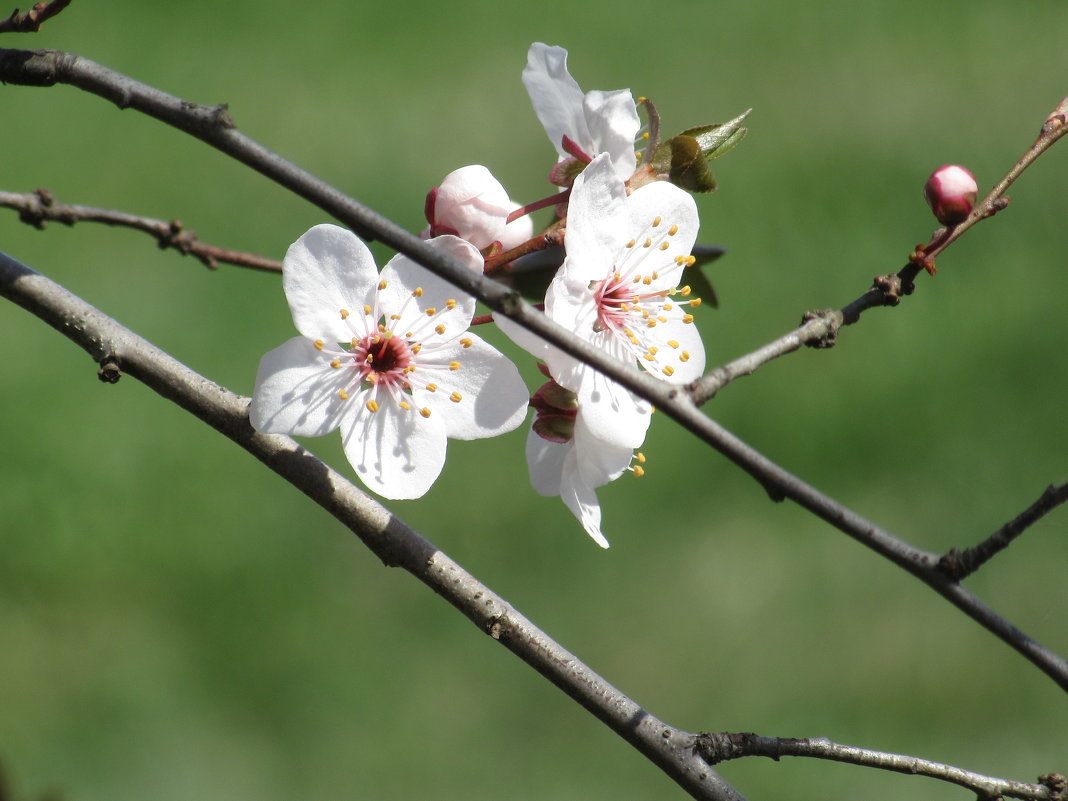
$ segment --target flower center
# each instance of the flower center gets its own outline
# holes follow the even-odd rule
[[[390,333],[375,332],[354,341],[351,356],[359,373],[360,379],[368,384],[386,386],[407,391],[410,387],[406,377],[414,357],[410,344],[405,340]]]

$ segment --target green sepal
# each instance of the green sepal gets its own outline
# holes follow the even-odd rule
[[[668,179],[673,183],[688,191],[702,193],[715,190],[716,184],[697,139],[692,136],[681,134],[660,144],[654,153],[653,162],[654,169],[659,173],[668,175]]]

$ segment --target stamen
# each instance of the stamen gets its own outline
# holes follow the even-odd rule
[[[421,287],[417,287],[412,293],[413,298],[414,297],[421,297],[423,294],[423,290]]]
[[[702,302],[701,298],[695,298],[691,300],[690,299],[689,303],[691,307],[695,307],[699,306]]]
[[[407,411],[411,408],[409,403],[405,401],[399,401],[399,406],[403,409]]]
[[[340,359],[336,358],[330,362],[330,366],[335,369],[340,369],[341,365]]]
[[[471,339],[466,337],[459,340],[461,345],[464,349],[471,347],[473,343]]]
[[[444,335],[446,328],[444,324],[440,324],[435,327],[435,332],[439,335]]]
[[[682,362],[686,362],[690,359],[690,354],[686,351],[683,351],[678,358]]]
[[[365,304],[363,308],[364,314],[368,316],[372,314],[373,310],[371,306],[367,304]]]
[[[350,313],[347,309],[342,308],[341,310],[340,308],[340,315],[343,320],[348,318],[348,317]]]
[[[652,227],[657,227],[661,224],[662,220],[661,216],[656,216],[652,222]]]
[[[458,403],[462,400],[462,396],[457,392],[453,392],[449,398],[453,403]]]
[[[379,285],[378,283],[378,288],[380,291],[385,289],[387,286],[387,282],[384,280],[380,280]]]
[[[372,413],[378,412],[379,407],[376,401],[372,399],[368,401],[365,405],[368,410]]]
[[[426,315],[429,317],[433,317],[437,312],[436,308],[430,307],[425,310]]]
[[[669,340],[667,343],[671,348],[676,349],[679,347],[679,342],[675,340]]]
[[[457,301],[454,299],[448,299],[445,303],[446,308],[450,310],[455,309],[457,305]]]
[[[673,236],[678,233],[679,227],[677,224],[673,224],[668,231],[668,235]]]
[[[341,389],[338,393],[338,397],[343,400],[347,400],[349,397],[348,393],[345,389]]]
[[[420,411],[421,416],[425,418],[429,418],[431,414],[431,410],[427,407],[423,407]]]
[[[627,243],[625,247],[627,248],[631,248],[635,246],[636,242],[636,240],[632,239]]]
[[[667,250],[669,247],[669,242],[665,241],[659,245],[659,249],[662,251]]]
[[[426,385],[426,389],[430,392],[436,392],[437,388],[438,388],[436,384],[432,382]]]
[[[692,323],[694,319],[693,315],[689,314],[685,314],[682,319],[684,324],[688,324]]]
[[[669,377],[673,375],[675,369],[670,365],[666,365],[662,370],[663,374]]]
[[[640,478],[644,476],[644,469],[640,465],[636,465],[629,469],[633,473],[635,477]]]
[[[450,371],[455,371],[460,369],[460,363],[456,361],[452,361],[449,365]]]
[[[321,352],[324,348],[325,344],[322,339],[318,339],[313,342],[315,348]]]
[[[646,458],[643,452],[637,452],[634,458],[638,463],[643,464],[646,462]]]
[[[643,248],[647,248],[651,247],[652,243],[652,239],[651,238],[647,238],[644,242],[643,244]]]

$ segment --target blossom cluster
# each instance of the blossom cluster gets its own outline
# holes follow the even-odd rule
[[[642,474],[640,452],[653,412],[648,403],[615,382],[504,317],[494,320],[504,334],[536,358],[548,381],[531,396],[513,363],[471,331],[476,302],[403,255],[396,256],[379,272],[367,247],[351,231],[319,224],[290,246],[283,264],[283,286],[298,334],[262,358],[249,411],[252,424],[259,432],[319,436],[340,428],[344,450],[358,477],[374,492],[392,499],[421,497],[444,469],[447,438],[471,439],[494,436],[518,428],[531,406],[535,414],[525,447],[530,479],[537,493],[560,497],[599,546],[608,547],[595,490],[629,471]],[[638,105],[629,90],[583,92],[569,72],[565,49],[534,43],[521,78],[558,158],[548,177],[559,190],[544,201],[521,208],[482,164],[457,168],[426,196],[424,239],[478,273],[536,239],[529,210],[554,205],[563,228],[564,258],[543,296],[545,314],[583,340],[634,369],[677,385],[695,380],[705,368],[704,350],[692,311],[700,302],[683,283],[700,224],[694,198],[670,180],[670,166],[641,165],[634,145],[642,139]]]

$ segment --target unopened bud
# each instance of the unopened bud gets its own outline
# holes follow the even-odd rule
[[[924,195],[936,218],[945,226],[955,226],[964,221],[971,212],[977,199],[978,185],[972,173],[964,167],[957,165],[943,165],[933,172],[924,186]]]

